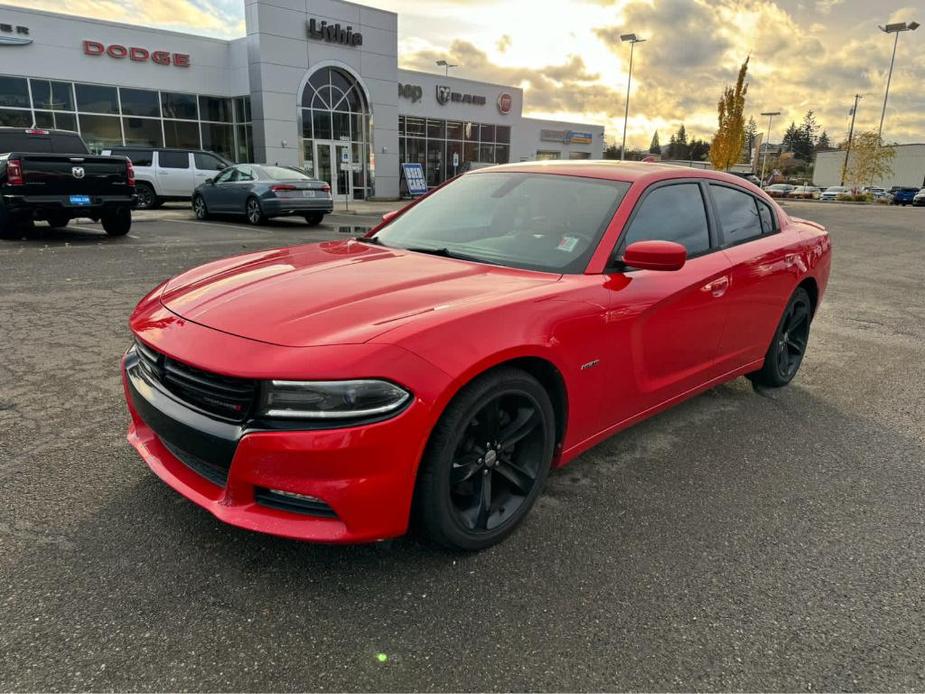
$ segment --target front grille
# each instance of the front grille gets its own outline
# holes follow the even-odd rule
[[[136,345],[140,367],[147,377],[157,382],[181,401],[207,413],[236,422],[243,421],[251,410],[257,394],[257,382],[249,380],[223,376],[198,369],[181,363],[156,351],[137,340]]]
[[[255,491],[255,500],[258,504],[268,507],[289,512],[326,518],[337,518],[336,514],[332,508],[322,500],[307,496],[285,493],[275,490],[257,487]]]
[[[171,454],[190,469],[214,484],[221,487],[225,486],[227,482],[228,472],[228,468],[206,461],[186,451],[181,450],[163,439],[160,439],[161,443],[166,447]]]

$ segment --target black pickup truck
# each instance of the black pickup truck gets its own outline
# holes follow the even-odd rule
[[[57,228],[66,226],[71,219],[83,217],[102,222],[103,229],[111,236],[123,236],[131,229],[131,211],[136,203],[134,172],[131,162],[125,157],[92,155],[78,134],[70,131],[0,127],[0,236],[10,236],[40,219]]]

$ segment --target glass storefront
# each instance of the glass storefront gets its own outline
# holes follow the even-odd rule
[[[304,170],[309,174],[329,183],[335,197],[349,196],[360,200],[369,196],[370,118],[365,95],[361,87],[348,72],[335,68],[321,68],[310,77],[301,96],[302,157]]]
[[[249,96],[229,98],[92,84],[6,76],[0,76],[0,126],[55,128],[78,131],[94,153],[113,146],[128,145],[158,147],[173,147],[211,150],[233,161],[253,161],[253,139]]]
[[[455,174],[452,156],[457,153],[460,166],[467,162],[475,162],[496,164],[509,163],[510,153],[511,127],[507,126],[407,116],[399,116],[399,142],[400,162],[420,163],[424,165],[428,186],[438,185]]]

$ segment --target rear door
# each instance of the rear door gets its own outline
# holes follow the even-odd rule
[[[166,150],[157,150],[156,173],[160,195],[174,197],[191,197],[195,184],[195,180],[191,162],[192,157],[190,152],[186,151]]]
[[[800,257],[797,249],[785,246],[780,231],[780,221],[771,205],[750,193],[731,184],[712,182],[708,185],[724,253],[731,265],[730,284],[726,297],[728,322],[720,348],[721,357],[729,370],[763,358],[799,271]]]

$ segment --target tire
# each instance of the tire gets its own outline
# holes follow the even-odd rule
[[[103,228],[109,236],[124,236],[130,231],[132,223],[131,209],[123,207],[115,210],[104,215],[101,220]]]
[[[61,229],[66,227],[70,221],[70,217],[66,215],[50,215],[47,220],[47,224],[52,228],[57,229]]]
[[[461,390],[448,406],[432,432],[420,468],[415,492],[414,515],[416,528],[432,541],[454,550],[477,551],[499,543],[519,526],[541,492],[549,471],[555,448],[555,416],[549,396],[537,379],[519,369],[504,367],[480,376]]]
[[[8,211],[4,208],[0,206],[0,238],[7,239],[17,238],[18,234],[18,230]]]
[[[136,185],[137,202],[136,209],[155,209],[161,206],[162,202],[155,192],[153,187],[149,183],[139,182]]]
[[[809,294],[800,286],[791,297],[784,311],[765,356],[764,364],[760,370],[747,375],[750,380],[757,385],[767,387],[782,387],[791,382],[799,369],[808,343],[812,314],[812,305]]]
[[[192,207],[197,220],[203,221],[208,219],[210,217],[204,198],[198,194],[192,198]]]
[[[324,213],[311,213],[305,215],[305,219],[308,226],[312,227],[316,227],[320,225],[324,217]]]
[[[263,213],[259,200],[255,197],[249,197],[245,206],[245,214],[248,221],[251,225],[257,226],[265,224],[267,220]]]

